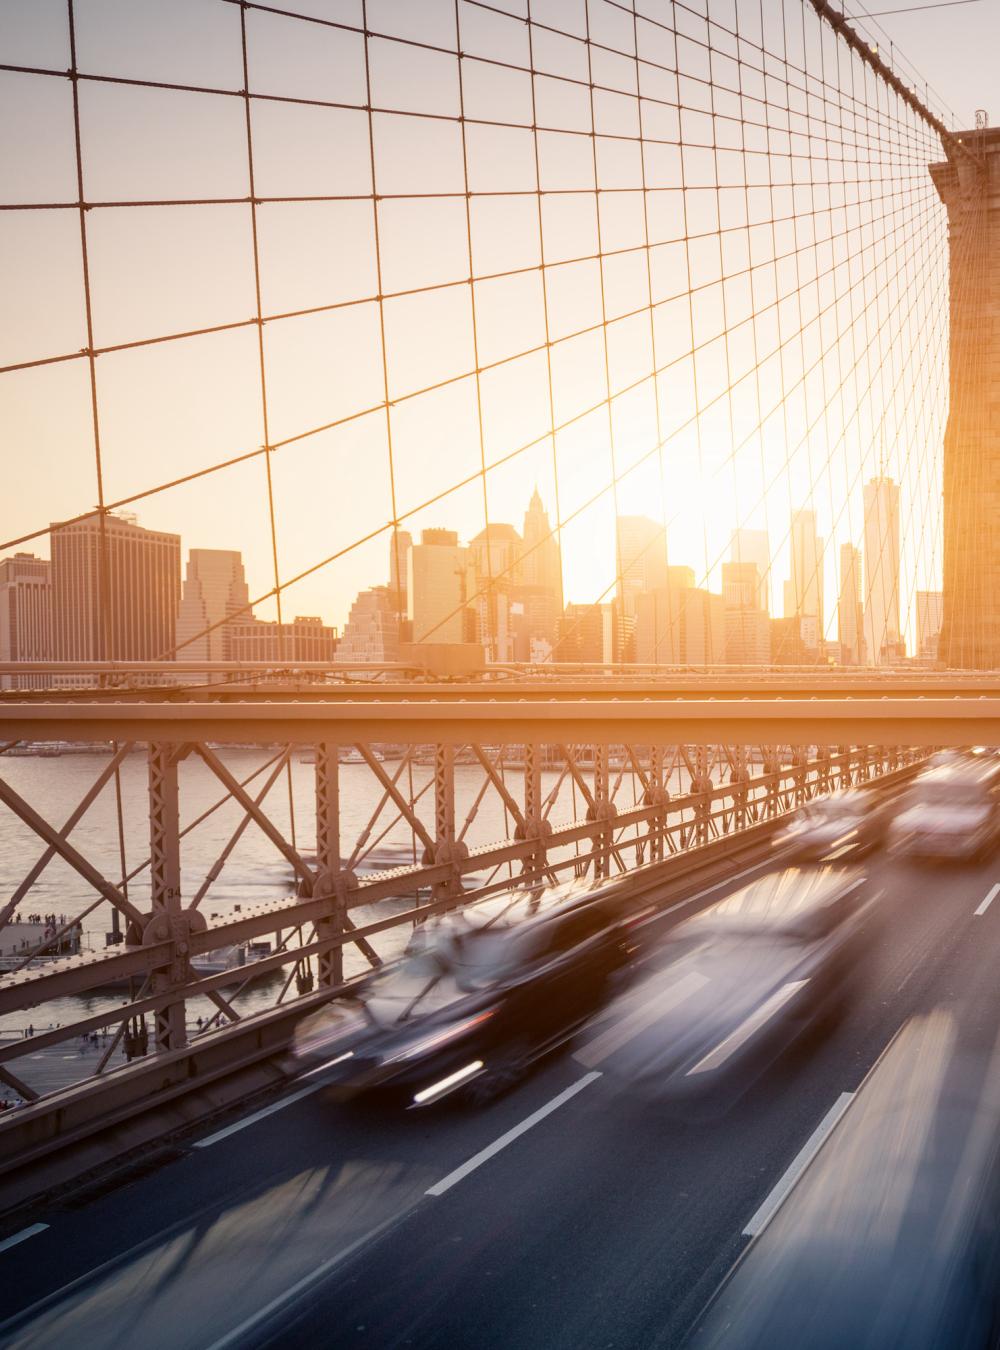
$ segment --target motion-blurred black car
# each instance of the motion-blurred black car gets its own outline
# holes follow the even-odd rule
[[[368,978],[353,997],[338,1000],[303,1021],[293,1041],[293,1059],[299,1068],[328,1068],[344,1097],[372,1089],[390,1089],[414,1106],[425,1106],[459,1090],[475,1102],[486,1102],[511,1087],[537,1058],[559,1044],[608,997],[610,978],[628,963],[628,920],[622,910],[622,884],[617,880],[515,892],[444,916],[417,928],[402,959]]]
[[[735,892],[673,930],[662,951],[598,1019],[574,1054],[586,1067],[598,1069],[645,1097],[727,1105],[740,1094],[782,1049],[818,1018],[831,1021],[845,1008],[863,961],[862,929],[874,902],[866,878],[855,870],[831,867],[777,870]]]
[[[894,808],[892,800],[868,790],[850,789],[819,798],[805,805],[774,838],[774,846],[790,849],[800,861],[829,862],[852,859],[883,845]]]

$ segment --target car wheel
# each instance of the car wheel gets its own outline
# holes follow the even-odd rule
[[[466,1099],[474,1106],[481,1107],[489,1104],[513,1089],[526,1075],[531,1063],[530,1044],[526,1041],[518,1041],[500,1050],[486,1062],[484,1069],[465,1088]]]

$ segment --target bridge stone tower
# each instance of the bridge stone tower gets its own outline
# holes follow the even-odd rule
[[[951,668],[1000,669],[1000,129],[980,127],[946,142],[947,161],[930,166],[931,177],[948,212],[950,243],[950,407],[944,447],[944,614],[938,656]]]

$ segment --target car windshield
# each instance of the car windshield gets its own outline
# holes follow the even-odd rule
[[[805,810],[806,819],[813,821],[826,821],[841,820],[847,817],[853,818],[861,815],[863,811],[861,804],[855,801],[834,798],[813,802]]]

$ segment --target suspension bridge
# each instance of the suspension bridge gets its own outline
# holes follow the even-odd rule
[[[297,1023],[398,956],[417,923],[518,887],[618,878],[625,907],[657,933],[767,870],[789,813],[840,787],[891,800],[935,748],[1000,745],[999,290],[1000,130],[960,124],[872,17],[818,0],[579,0],[105,3],[63,0],[0,19],[0,102],[17,110],[15,152],[0,200],[9,307],[0,346],[0,427],[10,455],[0,526],[0,1176],[11,1287],[3,1344],[125,1344],[223,1346],[359,1339],[385,1344],[677,1344],[838,1092],[854,1092],[904,1018],[957,986],[980,987],[990,921],[988,864],[936,880],[881,856],[867,867],[888,898],[857,1007],[790,1088],[708,1133],[670,1128],[666,1163],[656,1129],[560,1060],[478,1118],[447,1118],[434,1137],[320,1104],[321,1080],[288,1088],[286,1050]]]

